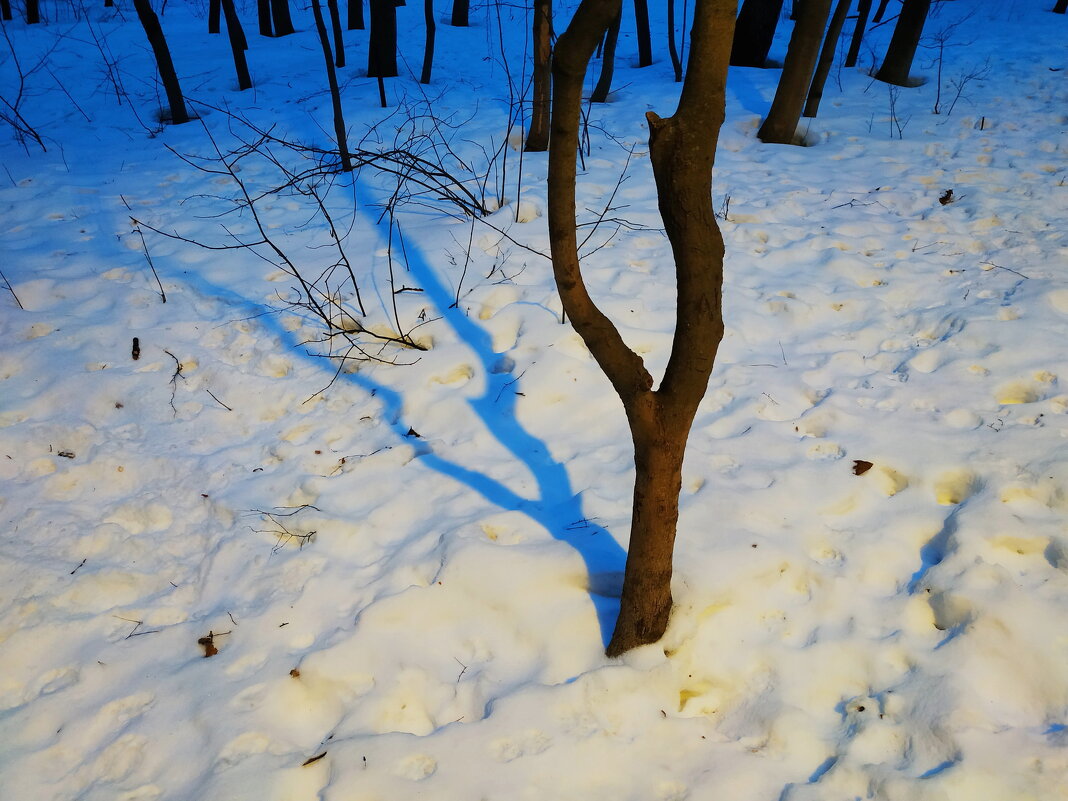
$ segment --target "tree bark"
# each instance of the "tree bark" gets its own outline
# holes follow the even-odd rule
[[[877,23],[881,22],[889,4],[889,0],[880,0],[880,3],[873,18],[873,23]]]
[[[273,37],[273,30],[271,20],[271,13],[270,0],[257,0],[257,12],[259,32],[261,36]]]
[[[875,76],[876,79],[890,84],[901,86],[909,86],[909,73],[922,32],[932,0],[904,0],[903,6],[892,36],[882,67]]]
[[[40,21],[39,4],[39,0],[26,0],[25,5],[25,16],[27,24],[38,24]]]
[[[343,35],[338,4],[337,0],[327,0],[328,11],[331,22],[334,46],[335,65],[338,69],[345,67],[345,56]]]
[[[363,0],[347,0],[347,28],[350,30],[361,30],[365,29],[365,24],[363,8]]]
[[[639,68],[650,66],[653,62],[652,57],[650,27],[648,7],[648,0],[634,0],[637,45],[639,58],[638,63]]]
[[[247,42],[237,13],[234,4],[234,0],[220,0],[221,7],[226,19],[227,28],[235,65],[240,90],[251,88],[252,84],[244,52],[247,48]]]
[[[369,0],[370,21],[368,65],[367,77],[394,77],[398,75],[396,52],[397,48],[396,7],[395,0]]]
[[[810,85],[832,0],[806,0],[791,37],[783,69],[769,113],[758,131],[758,138],[764,143],[792,144],[794,139],[807,91]]]
[[[469,0],[454,0],[450,22],[451,25],[457,27],[469,27]]]
[[[854,28],[850,46],[844,64],[847,69],[855,66],[859,55],[859,53],[871,8],[872,0],[859,0],[857,22]]]
[[[533,92],[532,113],[529,131],[524,150],[532,152],[542,152],[548,149],[551,85],[552,29],[552,0],[534,0],[533,19]]]
[[[347,143],[347,137],[335,67],[328,36],[319,0],[312,0],[312,12],[324,57],[332,105],[333,122],[343,171],[352,171],[353,165]]]
[[[0,19],[6,21],[10,21],[13,19],[11,6],[10,4],[10,0],[0,0]]]
[[[827,31],[814,74],[803,113],[805,117],[816,117],[822,96],[826,80],[832,65],[835,50],[842,31],[851,0],[838,0]]]
[[[430,84],[434,55],[436,32],[436,23],[434,17],[433,0],[424,0],[424,15],[426,32],[423,63],[421,72],[420,83],[425,84]]]
[[[622,3],[619,12],[612,21],[603,39],[602,62],[601,69],[598,80],[590,96],[590,101],[599,103],[606,102],[609,94],[614,73],[614,63],[622,17]]]
[[[292,34],[295,32],[289,9],[288,0],[270,0],[271,14],[274,30],[274,36],[280,37]]]
[[[738,16],[735,30],[730,62],[731,66],[764,67],[772,44],[778,21],[782,12],[783,0],[744,0]]]
[[[158,18],[148,0],[134,0],[135,10],[144,29],[155,56],[159,73],[167,96],[172,124],[182,124],[190,120],[168,46]]]
[[[669,54],[675,78],[675,82],[681,82],[683,73],[682,66],[675,37],[675,0],[666,0],[667,6],[667,25],[668,47]]]
[[[548,221],[554,275],[566,314],[622,400],[634,442],[636,474],[631,536],[619,617],[607,652],[611,657],[661,638],[673,607],[670,587],[683,454],[697,406],[704,394],[723,330],[721,307],[723,241],[712,211],[711,176],[719,130],[723,120],[726,78],[736,5],[734,0],[697,0],[691,49],[678,108],[673,116],[663,119],[649,111],[650,151],[659,208],[674,256],[678,289],[677,323],[668,364],[659,389],[653,391],[653,380],[640,357],[625,345],[615,326],[592,301],[582,278],[577,250],[575,183],[583,81],[591,55],[619,10],[619,0],[583,0],[566,32],[558,39],[553,61],[554,84],[549,159]]]
[[[221,30],[220,22],[221,10],[221,5],[220,0],[209,0],[208,19],[208,34],[219,34]]]

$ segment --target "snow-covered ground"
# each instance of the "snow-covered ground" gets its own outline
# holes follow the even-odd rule
[[[49,150],[1,136],[0,311],[0,799],[166,801],[438,799],[808,801],[1012,801],[1068,799],[1068,201],[1068,21],[1043,2],[940,2],[927,28],[932,36],[971,13],[945,40],[941,114],[936,114],[936,50],[922,48],[913,71],[925,85],[893,91],[858,70],[833,69],[819,119],[802,125],[810,147],[764,146],[754,137],[779,71],[732,70],[714,189],[727,246],[724,344],[688,450],[676,562],[675,613],[664,641],[610,661],[603,656],[625,554],[633,468],[620,403],[560,313],[545,250],[545,156],[507,150],[507,203],[484,226],[412,203],[398,209],[392,249],[399,299],[397,316],[430,350],[389,352],[408,365],[338,364],[317,355],[315,322],[285,302],[293,279],[245,251],[209,251],[142,230],[166,303],[129,217],[215,245],[249,221],[218,217],[234,182],[197,171],[176,156],[235,145],[223,105],[264,127],[326,147],[331,127],[321,52],[306,8],[294,9],[299,34],[279,41],[256,37],[252,3],[244,10],[254,90],[237,93],[225,36],[208,37],[202,9],[172,2],[162,18],[185,89],[203,123],[159,128],[151,58],[131,7],[45,5],[46,25],[3,24],[27,76],[23,112]],[[676,89],[666,57],[639,71],[625,30],[611,103],[593,109],[579,206],[602,209],[634,150],[609,216],[629,223],[584,262],[592,291],[654,370],[665,364],[673,323],[672,270],[645,155],[644,110],[670,114]],[[434,83],[424,91],[472,166],[507,137],[507,70],[523,81],[527,12],[481,8],[469,30],[440,25]],[[384,180],[369,171],[332,194],[374,324],[393,320]],[[365,65],[366,32],[349,32],[343,96],[352,137],[404,138],[404,113],[387,119]],[[329,259],[327,234],[297,197],[269,196],[259,204],[266,223],[314,271]],[[422,48],[421,7],[400,8],[405,60],[417,73]],[[419,113],[424,95],[409,77],[386,81],[390,101]],[[0,93],[11,98],[18,77],[4,49]],[[273,176],[250,162],[242,180],[264,188]],[[772,56],[782,59],[789,28],[783,24]],[[881,55],[890,24],[868,37]]]

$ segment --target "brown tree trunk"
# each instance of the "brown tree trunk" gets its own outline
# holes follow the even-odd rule
[[[758,131],[758,138],[764,143],[792,144],[794,139],[807,91],[810,85],[819,50],[830,9],[831,0],[805,0],[800,17],[791,36],[782,74],[768,115]]]
[[[533,19],[533,98],[530,128],[524,150],[532,152],[542,152],[548,149],[551,84],[552,28],[552,0],[534,0]]]
[[[328,35],[319,0],[312,0],[312,9],[314,21],[323,52],[332,104],[333,122],[343,171],[351,171],[353,166],[347,143],[347,136],[333,56],[331,50]]]
[[[812,81],[803,113],[804,117],[816,117],[826,81],[832,65],[835,50],[842,31],[851,0],[838,0],[827,31]]]
[[[675,82],[681,82],[683,73],[682,66],[675,37],[675,0],[666,0],[667,4],[667,22],[668,50],[675,78]]]
[[[723,243],[711,206],[711,175],[719,129],[723,121],[726,78],[736,5],[735,0],[699,0],[695,9],[691,50],[678,108],[673,116],[663,119],[649,111],[650,153],[661,214],[675,260],[677,281],[677,323],[667,367],[658,390],[640,357],[624,343],[617,329],[590,298],[582,277],[577,250],[575,186],[583,81],[591,55],[619,10],[619,0],[583,0],[566,31],[558,40],[553,59],[554,84],[549,157],[548,220],[554,275],[566,314],[621,398],[629,422],[635,449],[636,476],[631,536],[619,617],[607,652],[611,657],[660,638],[666,628],[672,605],[670,585],[683,455],[696,409],[705,391],[723,330],[721,307]]]
[[[737,19],[730,62],[732,66],[742,66],[764,68],[782,10],[783,0],[744,0]]]
[[[859,53],[871,8],[872,0],[859,0],[857,21],[853,31],[851,42],[844,64],[847,69],[855,66],[859,55]]]
[[[876,79],[894,85],[909,86],[909,73],[922,32],[932,0],[904,0],[902,10],[895,28],[882,66],[875,76]]]
[[[601,69],[598,80],[590,96],[590,101],[599,103],[607,101],[607,97],[610,91],[614,72],[615,56],[622,19],[622,3],[619,12],[611,23],[603,39],[602,62]]]
[[[226,19],[228,34],[235,64],[240,91],[251,88],[252,84],[244,52],[247,48],[247,42],[237,13],[234,4],[234,0],[221,0],[221,7]]]
[[[172,124],[182,124],[190,120],[168,46],[158,18],[148,0],[134,0],[135,10],[144,29],[155,56],[159,73],[167,96]]]

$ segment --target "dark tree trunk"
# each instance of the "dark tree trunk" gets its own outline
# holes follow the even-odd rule
[[[172,124],[181,124],[190,120],[185,104],[171,56],[158,18],[148,0],[134,0],[135,10],[144,29],[155,56],[159,73],[167,96]]]
[[[675,38],[675,0],[667,0],[667,24],[668,46],[669,54],[673,69],[676,82],[681,82],[683,73],[682,66]]]
[[[611,22],[603,40],[603,49],[601,71],[597,82],[590,96],[590,102],[606,102],[610,91],[614,72],[615,56],[622,19],[622,4],[621,2],[619,12]]]
[[[347,28],[350,30],[363,30],[365,26],[363,7],[363,0],[347,0]]]
[[[814,74],[803,113],[804,117],[816,117],[826,81],[832,65],[834,55],[844,24],[851,0],[838,0],[827,31]]]
[[[396,7],[395,0],[369,0],[370,21],[368,68],[367,73],[368,77],[393,77],[398,75],[396,52],[397,48]]]
[[[347,143],[347,136],[333,56],[319,0],[312,0],[312,9],[314,21],[323,52],[331,98],[333,115],[333,122],[343,171],[351,171],[353,166]]]
[[[0,17],[5,21],[9,21],[13,20],[11,7],[10,0],[0,0]]]
[[[1057,0],[1057,1],[1053,9],[1053,13],[1065,14],[1068,10],[1068,0]],[[10,16],[5,18],[10,19]]]
[[[649,66],[653,63],[652,56],[650,28],[648,6],[648,0],[634,0],[634,5],[637,43],[638,47],[638,67],[644,67]]]
[[[880,4],[877,8],[876,14],[873,18],[873,23],[877,23],[881,22],[889,4],[889,0],[880,0]]]
[[[107,9],[108,8],[114,7],[114,0],[105,0],[104,5]],[[7,0],[3,0],[3,2],[7,3]]]
[[[221,29],[220,25],[221,7],[220,0],[209,0],[208,19],[208,34],[219,34]]]
[[[855,66],[859,55],[859,51],[861,46],[871,8],[872,0],[859,0],[857,21],[853,33],[850,46],[844,64],[847,69]]]
[[[893,85],[908,86],[909,73],[922,32],[932,0],[904,0],[903,6],[892,36],[883,65],[875,76],[876,79]]]
[[[343,35],[338,4],[337,0],[327,0],[328,11],[330,17],[333,36],[334,48],[335,64],[337,68],[341,68],[345,67],[345,59]]]
[[[607,652],[611,657],[661,638],[673,607],[670,587],[683,455],[695,412],[705,391],[723,330],[721,307],[723,241],[714,218],[711,200],[711,175],[719,129],[723,121],[726,77],[736,5],[735,0],[703,0],[696,5],[691,50],[677,112],[666,120],[649,111],[650,150],[659,208],[675,259],[678,288],[677,324],[669,360],[659,390],[652,390],[653,382],[640,357],[623,342],[617,329],[590,298],[582,278],[577,251],[575,184],[583,83],[590,57],[619,10],[619,0],[583,0],[566,32],[558,39],[553,62],[554,89],[549,158],[548,219],[554,274],[565,312],[622,400],[634,442],[636,474],[632,528],[619,616]]]
[[[812,77],[830,9],[831,0],[806,0],[801,17],[796,24],[790,40],[782,74],[768,115],[758,131],[758,138],[765,143],[789,144],[793,143],[801,112]]]
[[[736,24],[730,62],[732,66],[764,67],[772,44],[778,21],[782,12],[783,0],[744,0]]]
[[[278,37],[289,35],[295,32],[289,9],[288,0],[270,0],[271,14],[274,30],[274,35]]]
[[[222,11],[225,16],[230,44],[233,54],[239,87],[242,91],[250,88],[252,84],[244,52],[247,48],[247,43],[240,20],[234,5],[234,0],[220,0]]]
[[[551,84],[552,28],[552,0],[534,0],[533,21],[533,98],[530,128],[524,149],[533,152],[542,152],[548,149]]]
[[[454,0],[450,22],[451,26],[462,27],[469,27],[469,0]]]
[[[39,6],[39,0],[26,0],[25,5],[25,15],[27,24],[38,24],[40,21]]]
[[[436,32],[436,23],[434,17],[433,0],[424,0],[424,13],[426,34],[423,60],[420,83],[428,85],[431,81],[431,77],[434,55]]]
[[[259,31],[260,35],[269,37],[273,36],[273,31],[271,21],[271,15],[270,0],[257,0],[257,10]]]

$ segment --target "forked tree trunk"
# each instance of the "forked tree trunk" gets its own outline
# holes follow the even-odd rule
[[[648,7],[648,0],[633,0],[635,14],[636,34],[638,49],[638,66],[642,68],[653,64],[652,56],[650,26]]]
[[[327,31],[319,0],[312,0],[311,6],[314,20],[324,57],[332,105],[333,122],[343,171],[350,171],[354,168],[347,143],[347,136],[335,67]]]
[[[836,47],[842,31],[851,0],[838,0],[827,31],[814,74],[803,113],[804,117],[816,117],[822,96],[827,77],[831,68]]]
[[[135,9],[154,53],[160,77],[164,87],[173,124],[182,124],[190,120],[168,47],[158,18],[151,6],[149,0],[134,0]]]
[[[221,7],[226,19],[227,28],[235,65],[240,90],[251,88],[252,84],[244,52],[247,48],[247,42],[237,13],[234,4],[234,0],[220,0]]]
[[[782,10],[783,0],[744,0],[737,19],[730,62],[732,66],[742,66],[764,68]]]
[[[533,92],[532,113],[529,132],[524,149],[531,152],[542,152],[548,149],[551,83],[552,27],[552,0],[534,0],[533,17]]]
[[[909,73],[922,32],[932,0],[905,0],[896,25],[882,66],[875,76],[876,79],[894,85],[909,86]]]
[[[857,21],[853,31],[851,42],[844,64],[847,69],[855,66],[859,55],[859,53],[871,8],[872,0],[859,0]]]
[[[622,3],[619,12],[612,21],[603,39],[602,64],[598,80],[590,96],[590,102],[606,102],[610,91],[614,72],[615,56],[622,19]]]
[[[805,0],[800,19],[796,23],[789,44],[784,66],[769,113],[758,131],[758,138],[764,143],[793,144],[803,105],[809,88],[830,9],[831,0]]]
[[[363,0],[348,0],[347,5],[347,28],[350,30],[364,30],[365,24],[363,6]]]
[[[424,0],[425,40],[424,55],[420,80],[421,84],[430,84],[434,56],[436,32],[436,23],[434,17],[433,0]]]
[[[658,390],[640,357],[623,342],[616,327],[591,300],[582,277],[577,250],[575,185],[583,82],[591,55],[618,12],[620,0],[582,0],[566,32],[558,39],[553,58],[553,91],[549,161],[548,220],[553,268],[564,311],[623,401],[634,443],[636,472],[631,536],[618,621],[607,652],[611,657],[661,638],[673,607],[670,587],[683,455],[696,409],[705,391],[723,330],[721,307],[723,243],[711,206],[711,175],[719,129],[723,121],[726,78],[736,5],[735,0],[697,0],[690,53],[678,109],[666,120],[649,111],[650,152],[660,211],[676,263],[678,307],[676,328],[667,368]]]

